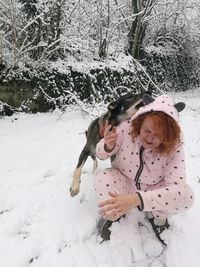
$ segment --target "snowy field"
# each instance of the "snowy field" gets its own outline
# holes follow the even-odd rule
[[[85,137],[83,133],[94,115],[98,114],[102,107],[92,110],[88,108],[90,115],[73,107],[63,114],[58,111],[51,113],[30,115],[22,114],[0,119],[0,218],[0,267],[114,267],[144,267],[148,266],[155,267],[163,266],[172,267],[200,267],[200,262],[200,135],[200,90],[172,94],[174,101],[185,101],[187,107],[181,114],[181,123],[185,139],[185,148],[187,164],[187,178],[195,193],[196,198],[193,207],[185,213],[172,217],[169,221],[172,228],[169,232],[170,242],[166,251],[159,257],[160,245],[154,239],[153,235],[143,243],[137,221],[143,220],[143,214],[136,210],[131,212],[126,218],[112,226],[111,241],[99,244],[95,232],[96,223],[98,218],[96,201],[93,188],[92,161],[88,160],[84,168],[84,172],[82,176],[81,191],[78,196],[71,198],[69,194],[69,189],[74,168],[77,162],[78,156],[85,142]],[[98,170],[110,165],[108,161],[100,161]]]

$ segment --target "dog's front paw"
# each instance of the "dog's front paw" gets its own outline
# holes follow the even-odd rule
[[[75,196],[79,193],[80,189],[80,185],[79,184],[77,185],[72,184],[70,188],[70,193],[72,198],[73,197]]]

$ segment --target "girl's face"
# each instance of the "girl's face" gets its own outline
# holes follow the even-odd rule
[[[162,139],[160,136],[160,132],[153,121],[153,119],[152,118],[147,116],[144,120],[141,126],[140,133],[139,135],[143,146],[146,149],[152,149],[156,148],[162,143]]]

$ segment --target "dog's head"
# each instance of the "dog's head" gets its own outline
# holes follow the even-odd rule
[[[146,95],[151,96],[151,92],[148,91],[136,94],[134,94],[128,93],[124,95],[117,100],[113,102],[110,103],[107,108],[108,110],[108,123],[114,126],[116,126],[123,121],[124,121],[131,118],[137,111],[140,107],[145,105],[146,104],[144,100]]]

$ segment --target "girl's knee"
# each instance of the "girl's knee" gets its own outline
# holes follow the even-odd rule
[[[182,208],[187,209],[189,208],[193,205],[194,201],[194,193],[192,189],[188,184],[185,189],[184,203],[184,207]]]
[[[179,200],[168,210],[164,209],[159,211],[153,212],[154,216],[154,217],[161,218],[167,218],[173,216],[173,215],[181,213],[187,211],[193,205],[194,199],[194,194],[192,188],[188,185],[187,184],[183,191],[182,189],[181,195],[179,195]]]
[[[186,211],[193,205],[194,199],[194,194],[192,188],[188,185],[186,185],[180,196],[179,205],[177,205],[174,211],[175,214],[181,213]]]
[[[120,172],[116,169],[114,168],[108,168],[103,171],[99,172],[96,176],[95,181],[95,190],[96,192],[98,197],[102,199],[108,198],[109,196],[108,192],[111,191],[111,192],[128,193],[132,191],[131,188],[131,183],[128,179],[127,177],[126,177]]]
[[[105,170],[98,173],[95,178],[95,190],[99,198],[104,199],[108,197],[108,192],[113,190],[114,187],[117,182],[115,178],[115,170],[111,168],[107,169],[105,169]]]
[[[112,181],[114,177],[114,170],[110,168],[109,169],[105,169],[105,170],[98,173],[95,178],[95,186],[101,186],[107,184],[108,184],[108,182]]]

